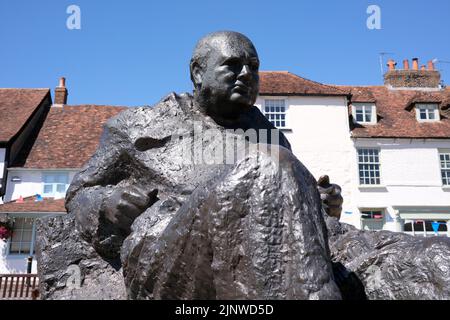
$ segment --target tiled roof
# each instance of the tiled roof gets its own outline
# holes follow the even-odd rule
[[[315,95],[338,96],[347,95],[347,93],[343,90],[334,86],[323,84],[306,79],[286,71],[262,71],[259,73],[260,77],[260,95]]]
[[[354,86],[339,86],[352,94],[351,102],[373,102],[376,104],[377,116],[377,123],[373,125],[354,125],[352,132],[352,137],[405,138],[446,138],[450,139],[450,88],[438,91],[402,90],[392,90],[383,86],[368,86],[364,87]],[[420,122],[416,120],[414,103],[438,103],[440,108],[441,120],[434,122]]]
[[[66,211],[64,204],[65,199],[61,199],[45,198],[41,201],[36,201],[36,197],[35,196],[31,197],[23,198],[23,202],[18,202],[18,200],[13,201],[5,203],[0,205],[0,212],[5,213],[17,213],[32,212],[37,213],[44,212],[65,213]]]
[[[49,92],[49,89],[8,89],[0,88],[0,142],[7,142],[16,135],[41,103]]]
[[[125,107],[90,105],[69,106],[67,105],[63,107],[52,107],[49,112],[42,128],[28,155],[22,155],[13,165],[13,167],[21,166],[27,168],[51,169],[56,168],[81,168],[86,161],[92,156],[98,145],[103,128],[104,123],[109,119],[125,109]]]

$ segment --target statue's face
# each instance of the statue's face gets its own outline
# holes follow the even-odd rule
[[[209,54],[204,72],[203,71],[201,90],[208,93],[210,105],[213,110],[216,106],[220,106],[220,110],[214,110],[215,113],[225,117],[233,117],[252,106],[255,102],[258,94],[259,86],[259,61],[257,53],[252,44],[247,41],[227,41],[227,39],[221,39],[214,44],[213,50]]]

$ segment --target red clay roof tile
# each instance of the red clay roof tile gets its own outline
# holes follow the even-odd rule
[[[341,96],[348,94],[343,90],[334,86],[326,85],[303,78],[286,71],[260,71],[260,95],[318,95]]]
[[[69,106],[67,105],[63,107],[52,107],[49,112],[42,128],[29,154],[24,161],[23,167],[28,168],[53,169],[70,168],[81,168],[86,161],[91,157],[98,146],[99,140],[102,133],[104,123],[109,119],[125,109],[125,107],[90,105]]]
[[[373,125],[355,125],[352,129],[352,137],[383,138],[445,138],[450,139],[450,119],[444,110],[446,109],[450,100],[450,92],[449,87],[443,90],[437,91],[401,90],[392,90],[382,86],[368,86],[364,87],[354,86],[341,86],[339,87],[352,93],[352,102],[371,102],[366,97],[373,97],[372,103],[375,101],[378,119],[377,123]],[[417,121],[415,111],[413,107],[415,103],[426,102],[439,104],[441,116],[441,120],[434,122],[421,122]],[[348,113],[352,114],[350,108]]]
[[[49,92],[49,89],[8,89],[0,88],[0,142],[7,142],[13,138],[17,134],[33,113],[39,106]]]
[[[41,213],[45,212],[58,213],[65,213],[66,211],[64,204],[65,199],[61,199],[45,198],[41,201],[36,201],[36,197],[30,197],[24,198],[22,203],[17,200],[5,203],[0,205],[0,212],[5,213],[21,213],[28,212]]]

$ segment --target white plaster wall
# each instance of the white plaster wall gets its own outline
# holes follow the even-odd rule
[[[0,148],[0,178],[4,177],[3,176],[4,166],[5,159],[6,149],[2,148]]]
[[[43,172],[47,171],[50,172],[59,170],[31,170],[17,169],[11,168],[13,169],[9,169],[8,180],[7,188],[6,193],[4,198],[5,202],[17,199],[21,196],[23,197],[27,197],[43,193],[43,179],[42,181]],[[69,184],[78,170],[69,170]],[[11,178],[16,176],[21,178],[21,182],[15,182],[11,181]]]
[[[14,274],[18,273],[19,274],[23,273],[27,273],[27,263],[28,255],[8,255],[6,258],[6,264],[8,271],[7,273]],[[31,273],[37,274],[37,261],[35,257],[32,262],[32,268]]]
[[[0,148],[0,179],[4,178],[3,177],[5,162],[6,149],[2,148]],[[3,202],[1,196],[0,199],[0,204],[4,203]],[[2,183],[6,183],[5,181]]]
[[[359,212],[358,208],[385,208],[389,216],[385,229],[393,231],[394,223],[389,218],[394,216],[394,206],[413,206],[426,208],[433,206],[450,208],[450,189],[442,187],[439,154],[439,150],[450,149],[450,140],[398,139],[356,139],[354,142],[352,168],[352,200],[354,212]],[[357,162],[357,153],[356,149],[362,147],[380,148],[380,159],[381,187],[365,188],[359,186],[359,180]]]
[[[273,97],[260,96],[255,104],[261,108],[264,104],[264,99],[286,99],[286,125],[289,130],[282,130],[290,142],[294,153],[299,159],[310,171],[316,179],[325,174],[330,176],[331,182],[339,184],[342,188],[342,192],[344,199],[342,221],[346,222],[349,217],[343,213],[352,208],[350,192],[351,192],[351,163],[353,146],[350,138],[348,116],[347,101],[345,97]]]

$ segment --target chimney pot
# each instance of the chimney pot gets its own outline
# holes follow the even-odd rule
[[[384,74],[384,82],[386,86],[394,88],[441,88],[441,75],[435,68],[433,61],[428,61],[428,70],[426,65],[419,65],[419,58],[415,58],[411,60],[413,61],[412,69],[410,69],[410,63],[408,59],[403,60],[404,70],[395,70],[395,64],[393,60],[388,60],[388,66],[390,66],[390,70]]]
[[[388,68],[389,66],[389,71],[395,70],[395,68],[397,64],[393,59],[390,59],[387,64]]]
[[[65,88],[65,79],[66,81],[65,77],[61,77],[59,80],[59,86],[57,87],[64,88]]]
[[[409,60],[407,59],[406,58],[403,62],[403,69],[405,70],[409,70],[410,66],[409,65]]]
[[[413,70],[419,70],[419,60],[418,58],[414,58],[412,59],[413,63]]]

